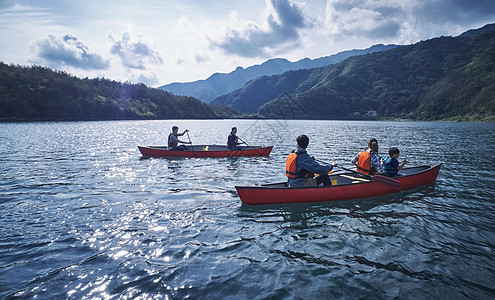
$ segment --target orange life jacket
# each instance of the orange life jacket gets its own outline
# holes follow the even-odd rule
[[[295,153],[290,153],[288,157],[287,156],[286,167],[286,176],[290,178],[296,178],[298,174],[296,171],[296,162],[297,154]]]
[[[358,159],[357,170],[361,173],[368,175],[372,175],[374,174],[370,174],[370,169],[371,153],[367,151],[363,151],[359,153]]]
[[[297,152],[293,152],[292,154],[291,152],[287,158],[286,167],[286,171],[285,173],[287,177],[292,178],[305,178],[314,177],[314,174],[304,169],[303,169],[298,172],[296,172],[296,159],[298,154]]]

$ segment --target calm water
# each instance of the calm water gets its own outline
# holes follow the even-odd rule
[[[0,124],[0,298],[78,299],[99,298],[125,299],[129,298],[256,299],[270,298],[428,299],[486,299],[495,297],[495,168],[495,124],[449,123],[218,120],[134,121]],[[257,206],[242,205],[235,191],[235,185],[282,181],[286,155],[295,147],[295,137],[303,132],[310,137],[309,153],[321,159],[349,166],[350,159],[365,146],[368,138],[375,137],[380,141],[380,151],[384,156],[389,146],[399,146],[403,158],[414,164],[444,162],[436,184],[398,195],[369,199],[312,204]],[[256,158],[186,159],[142,158],[136,145],[164,144],[171,125],[190,129],[190,136],[194,144],[224,144],[232,126],[237,126],[239,136],[252,145],[276,145],[270,157]]]

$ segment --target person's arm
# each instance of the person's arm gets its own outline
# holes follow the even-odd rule
[[[351,161],[351,162],[353,165],[357,165],[359,157],[359,154],[357,154]]]
[[[308,155],[307,154],[305,155],[301,155],[301,156],[297,163],[300,165],[301,169],[304,169],[310,172],[318,174],[325,174],[329,172],[333,169],[333,165],[321,165],[315,161]]]
[[[192,142],[190,141],[187,142],[183,141],[178,141],[181,143],[188,144],[192,144]],[[185,129],[182,134],[181,136],[182,136],[186,133],[190,131],[187,129]]]
[[[181,133],[177,133],[177,136],[182,136],[187,132],[189,132],[189,130],[187,129],[185,130]]]
[[[398,168],[398,170],[402,170],[404,167],[407,162],[408,164],[408,161],[407,160],[403,160],[402,163]]]
[[[380,156],[379,156],[376,154],[372,154],[370,165],[370,167],[375,167],[376,171],[379,172],[383,172],[383,165],[382,165]]]

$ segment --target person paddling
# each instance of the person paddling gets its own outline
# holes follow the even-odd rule
[[[242,150],[242,147],[238,145],[245,143],[243,142],[239,142],[239,137],[237,137],[236,132],[237,134],[237,129],[236,127],[232,127],[230,135],[228,137],[227,141],[227,145],[228,149],[233,151]]]
[[[371,138],[368,143],[368,149],[357,154],[351,161],[352,164],[356,166],[357,170],[361,173],[368,175],[373,175],[383,172],[383,168],[380,157],[378,154],[378,142],[376,138]]]
[[[332,185],[328,173],[338,164],[334,163],[326,165],[321,165],[314,160],[306,151],[306,149],[309,143],[309,138],[304,134],[297,137],[296,141],[298,146],[296,151],[292,153],[287,157],[286,168],[286,175],[288,178],[288,185],[290,188],[305,187],[315,187],[323,183],[323,185]],[[320,175],[314,177],[315,173]]]
[[[178,143],[189,144],[191,144],[191,141],[188,142],[179,140],[178,137],[183,135],[188,132],[188,129],[184,130],[183,133],[178,133],[179,128],[177,126],[173,126],[172,129],[172,133],[169,134],[168,139],[168,145],[167,145],[169,150],[180,151],[188,150],[188,147],[184,145],[178,145]]]

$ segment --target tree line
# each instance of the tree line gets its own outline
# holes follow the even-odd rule
[[[218,114],[224,111],[220,108],[211,106],[191,97],[179,96],[141,84],[123,83],[101,78],[90,79],[86,78],[82,79],[73,76],[65,72],[52,70],[41,66],[21,66],[0,62],[0,120],[7,121],[74,120],[147,119],[218,118]]]

